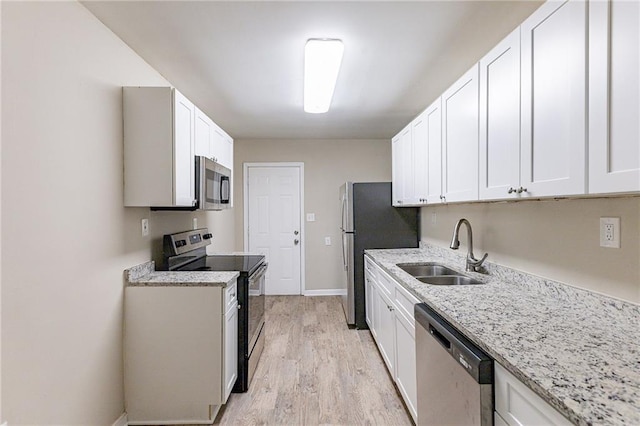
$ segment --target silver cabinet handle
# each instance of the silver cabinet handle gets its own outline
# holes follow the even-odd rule
[[[297,245],[299,244],[299,240],[298,239],[294,239],[294,244]]]
[[[522,185],[517,191],[518,195],[519,194],[523,192],[527,192],[527,188],[523,188]]]
[[[294,231],[294,235],[298,235],[300,233],[297,231],[298,230]]]
[[[511,194],[517,191],[512,187],[509,187],[508,192],[507,190],[508,194]]]
[[[237,307],[238,311],[239,310],[241,309],[241,305],[238,304]]]

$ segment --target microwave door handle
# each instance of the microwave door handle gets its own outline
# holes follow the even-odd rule
[[[229,185],[229,177],[225,176],[222,176],[220,180],[220,201],[224,203],[228,203],[229,201],[229,194],[230,190]]]

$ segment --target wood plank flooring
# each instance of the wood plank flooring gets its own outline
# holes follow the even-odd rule
[[[218,415],[215,424],[224,425],[412,425],[411,420],[394,386],[368,330],[351,330],[347,328],[339,297],[266,296],[266,339],[265,348],[248,392],[241,394],[231,394],[228,402]]]

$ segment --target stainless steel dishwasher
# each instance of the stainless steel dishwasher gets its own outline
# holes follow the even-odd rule
[[[419,425],[479,425],[484,426],[493,425],[493,360],[425,304],[415,304],[415,320],[417,383],[417,417]]]

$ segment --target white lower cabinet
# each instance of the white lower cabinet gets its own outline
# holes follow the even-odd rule
[[[420,302],[385,272],[365,256],[365,283],[367,320],[373,337],[384,361],[413,419],[417,424],[417,395],[415,345],[415,329],[413,311],[413,305]]]
[[[494,376],[495,410],[497,414],[494,419],[496,425],[504,424],[513,426],[542,425],[571,425],[571,422],[563,416],[498,363],[494,363],[494,367],[495,371]]]
[[[377,299],[376,303],[378,308],[376,313],[377,315],[376,327],[377,335],[376,339],[380,352],[385,363],[392,376],[394,375],[395,363],[395,346],[394,342],[395,338],[394,333],[394,316],[393,307],[390,301],[382,291],[378,291]]]
[[[238,323],[236,286],[235,281],[226,287],[203,286],[199,287],[171,286],[152,287],[148,286],[125,287],[125,330],[124,334],[125,406],[130,425],[139,424],[176,424],[211,423],[221,406],[226,403],[237,376],[237,339]]]

